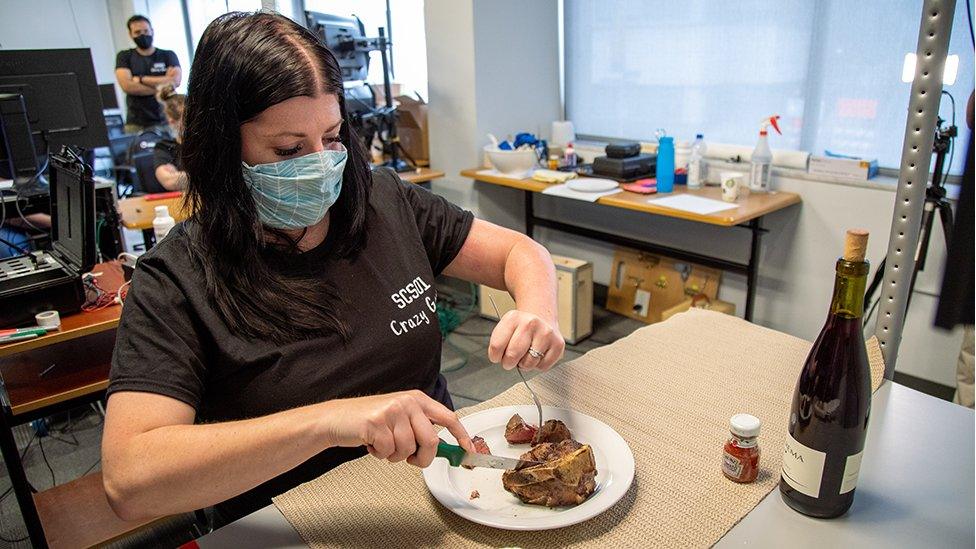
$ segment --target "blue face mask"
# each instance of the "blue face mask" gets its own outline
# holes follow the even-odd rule
[[[252,166],[242,162],[244,179],[249,185],[256,204],[261,223],[271,228],[284,229],[298,229],[317,224],[337,200],[341,191],[343,170],[347,159],[347,151],[324,150],[318,152],[273,163]]]

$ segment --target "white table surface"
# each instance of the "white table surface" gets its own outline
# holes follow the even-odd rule
[[[886,381],[874,396],[864,459],[853,506],[843,517],[829,520],[814,519],[795,512],[784,504],[777,487],[719,541],[715,547],[879,547],[973,547],[976,530],[974,523],[974,466],[976,425],[973,411]],[[202,548],[306,547],[298,534],[274,506],[270,505],[198,540]]]

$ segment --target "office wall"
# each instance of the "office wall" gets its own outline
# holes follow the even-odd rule
[[[518,222],[517,198],[506,193],[474,192],[473,183],[457,175],[459,171],[481,164],[481,149],[488,141],[486,135],[489,131],[503,137],[521,131],[530,131],[547,137],[551,121],[559,115],[559,104],[557,4],[555,0],[521,2],[517,0],[480,1],[426,0],[425,5],[425,20],[427,39],[431,165],[447,173],[447,178],[432,183],[435,191],[458,203],[479,211],[486,217],[507,224]]]
[[[428,70],[431,89],[430,120],[432,166],[448,173],[446,178],[433,183],[434,190],[491,222],[523,230],[522,192],[469,181],[457,175],[460,170],[480,163],[485,131],[504,135],[525,129],[548,135],[548,123],[559,116],[556,2],[506,2],[427,0],[425,10],[428,41]],[[845,228],[857,226],[871,230],[869,257],[876,264],[885,253],[895,194],[891,190],[855,187],[802,180],[776,178],[781,189],[802,194],[803,205],[768,216],[762,250],[763,261],[754,316],[757,323],[810,340],[816,337],[825,319],[833,281],[833,264],[839,254]],[[741,229],[726,229],[614,210],[611,215],[601,206],[536,196],[536,213],[540,215],[585,224],[599,229],[739,260],[748,258],[749,233]],[[961,331],[947,333],[931,328],[945,250],[941,231],[933,236],[928,268],[921,274],[911,304],[897,366],[897,370],[954,387],[955,360],[961,344]],[[539,228],[535,237],[553,252],[593,261],[596,281],[605,284],[609,281],[613,249],[605,244]],[[745,277],[725,274],[720,298],[736,303],[741,315],[745,293]]]
[[[48,0],[14,1],[4,1],[0,21],[0,49],[41,49],[86,47],[91,49],[97,83],[114,83],[115,47],[113,43],[108,10],[105,0]]]

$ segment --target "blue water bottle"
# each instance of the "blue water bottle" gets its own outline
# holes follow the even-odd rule
[[[675,164],[675,154],[673,137],[667,136],[661,136],[659,139],[656,168],[657,193],[668,193],[673,192]]]

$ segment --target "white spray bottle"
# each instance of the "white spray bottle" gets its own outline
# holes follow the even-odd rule
[[[751,192],[756,193],[764,193],[770,191],[770,170],[772,162],[772,153],[767,141],[767,129],[770,125],[775,129],[778,134],[783,135],[778,126],[779,115],[774,115],[762,120],[757,144],[751,156],[751,163],[748,183]]]

